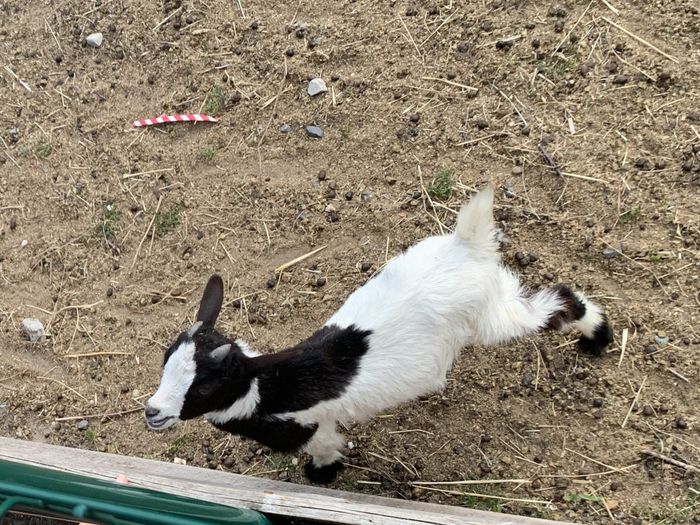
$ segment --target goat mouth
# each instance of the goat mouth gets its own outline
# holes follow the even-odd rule
[[[158,429],[163,428],[170,425],[167,424],[174,419],[174,416],[169,416],[160,419],[154,420],[148,419],[146,420],[147,424],[150,429]]]

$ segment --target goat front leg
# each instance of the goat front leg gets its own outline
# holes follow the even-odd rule
[[[476,328],[478,341],[484,344],[499,344],[517,338],[533,334],[544,329],[554,329],[564,331],[573,328],[581,332],[582,336],[579,340],[579,346],[583,351],[596,355],[601,355],[606,346],[613,341],[613,333],[604,310],[589,300],[581,292],[575,292],[563,285],[542,289],[533,293],[524,290],[515,276],[504,269],[499,283],[500,293],[491,301],[480,317]]]
[[[332,482],[343,467],[341,460],[344,457],[341,451],[344,447],[345,440],[343,436],[336,431],[336,426],[335,421],[326,421],[319,423],[318,428],[309,442],[305,445],[304,449],[308,454],[312,455],[312,460],[306,465],[305,470],[306,475],[309,480],[315,483],[320,483],[324,484]]]

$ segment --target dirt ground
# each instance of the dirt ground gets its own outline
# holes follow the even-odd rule
[[[643,453],[649,450],[688,465],[700,466],[700,184],[700,16],[696,0],[600,0],[557,3],[520,0],[340,1],[200,0],[4,1],[0,5],[0,435],[203,466],[303,483],[303,455],[280,456],[194,420],[164,433],[146,433],[140,410],[158,383],[163,350],[190,320],[208,275],[220,271],[229,289],[220,327],[264,352],[279,350],[311,334],[388,259],[418,240],[452,226],[455,209],[488,180],[498,187],[496,217],[509,238],[503,257],[533,287],[560,282],[574,284],[606,307],[614,326],[616,342],[600,360],[575,352],[576,335],[547,334],[495,349],[466,348],[450,375],[446,390],[348,429],[348,466],[332,488],[589,523],[700,524],[700,476]],[[220,116],[219,124],[180,124],[142,130],[129,129],[133,119],[204,110]],[[37,317],[48,329],[45,343],[29,343],[20,332],[21,320]],[[326,248],[276,277],[275,267],[320,247]],[[329,91],[312,98],[306,93],[309,78],[323,77]],[[85,46],[85,37],[96,30],[105,34],[100,48]],[[303,128],[311,123],[324,129],[324,138],[310,138]],[[475,484],[418,486],[414,482],[467,481]]]

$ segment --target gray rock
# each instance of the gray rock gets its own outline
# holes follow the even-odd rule
[[[663,347],[667,345],[669,342],[669,338],[664,333],[660,333],[656,335],[655,336],[654,341],[659,347]]]
[[[313,97],[319,94],[327,91],[327,87],[324,80],[320,78],[314,78],[309,82],[307,90],[309,95]]]
[[[307,125],[305,128],[306,133],[311,137],[314,138],[323,138],[324,134],[324,132],[320,127],[312,125]]]
[[[602,253],[603,256],[609,258],[613,258],[618,256],[620,252],[617,250],[608,247],[603,250]]]
[[[79,430],[83,431],[86,430],[89,426],[89,421],[85,420],[80,420],[77,424],[78,431]]]
[[[290,132],[291,132],[291,126],[288,124],[283,124],[279,129],[280,133],[282,133],[286,134]]]
[[[30,318],[24,318],[21,323],[21,329],[24,334],[31,342],[35,342],[44,341],[45,337],[44,327],[42,323],[38,319]]]
[[[10,142],[10,143],[14,143],[18,142],[19,138],[19,131],[17,128],[13,127],[8,129],[8,134]]]
[[[103,41],[103,35],[101,32],[97,32],[91,34],[86,37],[86,42],[90,47],[94,47],[95,48],[100,47]]]

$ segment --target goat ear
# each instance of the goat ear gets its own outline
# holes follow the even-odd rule
[[[213,327],[215,324],[221,309],[223,301],[223,283],[222,279],[219,275],[215,274],[210,277],[205,289],[200,304],[196,320],[204,325]]]
[[[221,362],[231,350],[232,346],[231,344],[227,344],[220,346],[211,351],[210,356],[214,361]]]

